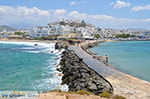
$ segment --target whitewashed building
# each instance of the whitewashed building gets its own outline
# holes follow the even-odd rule
[[[50,34],[52,35],[53,34],[63,34],[70,33],[74,33],[74,27],[69,27],[71,26],[65,25],[66,26],[57,24],[55,25],[49,25]]]
[[[97,30],[95,26],[90,24],[87,24],[82,21],[77,21],[79,20],[75,21],[71,20],[70,21],[68,20],[64,20],[59,22],[49,23],[48,25],[35,28],[33,28],[29,34],[30,37],[32,38],[46,36],[52,35],[63,34],[74,33],[78,33],[76,34],[80,36],[77,37],[81,38],[90,39],[94,39],[94,34],[95,34]]]
[[[40,27],[34,28],[30,30],[29,37],[34,38],[39,37],[43,37],[51,35],[50,34],[50,29],[46,26],[42,26]]]
[[[92,26],[87,26],[85,27],[80,27],[76,28],[76,32],[77,34],[81,34],[81,38],[88,39],[94,39],[94,35],[96,32],[96,28]]]
[[[11,35],[15,32],[13,31],[7,31],[6,29],[2,29],[4,30],[0,32],[0,38],[9,38],[9,35]]]

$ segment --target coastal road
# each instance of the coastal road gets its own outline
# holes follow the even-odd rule
[[[81,48],[82,47],[76,46],[69,46],[68,48],[69,50],[73,50],[77,55],[78,56],[83,59],[83,62],[88,65],[88,67],[92,69],[109,81],[112,85],[114,89],[114,94],[124,96],[128,98],[126,99],[150,99],[150,83],[148,82],[137,78],[121,72],[117,70],[110,66],[107,66],[100,61],[92,57],[94,56],[90,55]]]

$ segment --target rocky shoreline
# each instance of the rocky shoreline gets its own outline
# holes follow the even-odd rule
[[[111,84],[104,78],[96,72],[87,66],[83,61],[84,60],[80,58],[74,53],[76,52],[67,49],[67,45],[63,43],[58,42],[55,46],[56,49],[60,49],[64,48],[65,50],[66,51],[62,52],[62,58],[60,62],[61,67],[57,70],[63,73],[62,82],[62,84],[67,84],[69,89],[69,91],[74,91],[83,90],[91,92],[97,95],[105,91],[110,93],[113,94],[113,88]]]
[[[110,64],[108,64],[108,56],[100,56],[95,53],[90,51],[89,49],[95,46],[97,46],[97,44],[105,42],[106,41],[92,41],[94,42],[90,42],[82,44],[81,43],[81,48],[90,55],[94,56],[92,57],[104,63],[105,65],[110,66],[112,65]]]

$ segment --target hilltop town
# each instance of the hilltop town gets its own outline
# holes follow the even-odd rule
[[[85,22],[84,20],[63,20],[59,21],[46,24],[48,25],[39,26],[29,29],[23,29],[17,30],[10,28],[7,26],[0,28],[0,38],[3,39],[25,39],[46,40],[50,40],[65,39],[72,38],[89,40],[94,39],[132,39],[140,39],[145,40],[150,39],[150,31],[144,30],[140,30],[124,29],[120,29],[102,28],[96,27],[96,26]]]

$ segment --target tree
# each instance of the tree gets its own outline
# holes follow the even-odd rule
[[[81,22],[81,26],[84,27],[86,26],[86,23],[83,19]]]
[[[22,32],[18,31],[18,32],[13,33],[16,35],[22,35],[26,33]]]
[[[99,34],[95,34],[95,38],[98,38],[96,39],[100,38],[100,35]]]
[[[115,37],[122,38],[126,38],[133,37],[137,37],[134,35],[126,34],[122,33],[124,34],[116,34]]]

